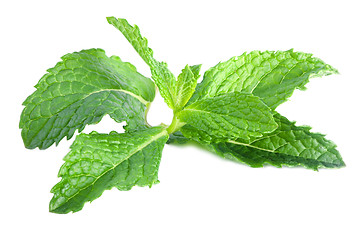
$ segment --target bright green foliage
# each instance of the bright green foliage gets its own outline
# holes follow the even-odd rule
[[[168,138],[167,144],[177,144],[179,145],[188,143],[190,140],[190,139],[184,136],[181,131],[176,131],[178,132],[173,132],[173,133],[169,135],[169,140]]]
[[[194,141],[204,148],[226,158],[247,164],[253,167],[261,167],[268,164],[278,167],[287,166],[301,166],[315,170],[322,168],[337,168],[345,166],[335,144],[325,138],[322,134],[310,132],[310,127],[299,126],[275,112],[275,108],[289,98],[295,89],[303,89],[310,78],[337,73],[336,69],[307,53],[289,51],[254,51],[218,64],[206,71],[202,82],[197,84],[200,74],[201,65],[186,66],[176,79],[167,67],[166,63],[155,60],[152,49],[148,47],[147,39],[142,37],[137,26],[131,26],[125,19],[109,17],[107,21],[120,31],[149,66],[154,82],[138,73],[135,67],[129,63],[123,62],[117,56],[107,57],[102,49],[90,49],[65,55],[59,63],[40,79],[35,92],[26,99],[20,121],[21,132],[25,147],[45,149],[54,143],[58,144],[64,137],[71,138],[77,129],[80,133],[87,124],[98,123],[106,113],[117,122],[126,121],[125,133],[100,134],[96,132],[78,135],[71,147],[71,151],[64,158],[65,162],[59,172],[60,181],[52,189],[53,196],[49,207],[51,212],[58,213],[80,212],[86,202],[92,201],[101,196],[104,191],[115,187],[120,190],[129,190],[134,186],[151,186],[158,182],[158,170],[163,148],[166,142],[182,144]],[[174,115],[170,125],[151,126],[145,121],[149,107],[155,96],[156,84],[163,99],[173,111]]]
[[[336,69],[309,54],[300,52],[294,52],[292,49],[287,51],[266,51],[262,52],[258,51],[253,51],[248,54],[245,53],[240,56],[231,58],[228,61],[222,62],[205,72],[203,81],[199,84],[193,97],[190,102],[196,101],[199,99],[216,96],[222,93],[227,93],[236,91],[253,94],[260,97],[270,108],[274,109],[290,97],[295,89],[305,90],[305,85],[311,77],[319,77],[335,73],[338,73]]]
[[[182,72],[178,77],[178,79],[176,83],[176,93],[175,110],[181,110],[184,105],[185,107],[185,105],[191,97],[195,90],[195,89],[197,82],[192,70],[187,64],[186,66],[182,71]],[[196,73],[197,69],[193,68],[195,73]]]
[[[265,134],[261,137],[245,141],[241,139],[220,142],[210,138],[204,132],[198,137],[192,138],[209,150],[214,152],[223,157],[226,158],[248,164],[252,167],[261,167],[265,164],[270,164],[278,167],[285,166],[296,166],[301,165],[307,168],[315,170],[319,168],[337,168],[345,166],[345,165],[334,143],[328,140],[321,134],[310,132],[311,127],[303,126],[296,126],[294,122],[291,122],[287,119],[279,114],[275,114],[274,118],[279,127],[274,132]],[[178,133],[170,140],[179,143],[185,143],[185,138]],[[184,132],[191,131],[189,128],[185,128]],[[214,142],[209,144],[212,140]]]
[[[190,66],[190,68],[194,76],[195,80],[198,80],[199,79],[201,75],[200,74],[201,67],[202,65],[200,64],[198,65],[196,65]]]
[[[235,92],[232,93],[224,94],[211,98],[200,100],[188,106],[179,113],[178,117],[181,121],[186,123],[213,136],[224,139],[242,138],[247,139],[251,136],[256,137],[260,137],[264,133],[271,132],[275,130],[277,126],[268,107],[262,103],[258,97],[252,95]]]
[[[152,77],[159,89],[160,94],[171,109],[175,108],[174,102],[175,96],[175,84],[176,80],[174,76],[167,67],[167,64],[164,62],[159,62],[153,58],[153,50],[148,47],[148,43],[147,39],[141,36],[140,31],[137,25],[132,26],[124,19],[112,17],[108,17],[107,20],[111,24],[121,32],[151,69]]]
[[[208,133],[207,131],[201,130],[190,125],[191,124],[186,124],[185,126],[181,127],[179,132],[172,134],[170,139],[168,140],[171,142],[175,142],[179,144],[183,144],[187,142],[184,138],[193,140],[197,142],[207,144],[212,143],[225,142],[229,141],[229,138],[219,136],[215,136]]]
[[[151,186],[158,181],[157,177],[161,156],[162,150],[168,138],[166,130],[162,127],[155,127],[144,130],[142,130],[132,133],[123,133],[99,134],[95,132],[88,134],[82,134],[78,136],[71,147],[71,151],[64,158],[65,162],[61,168],[59,174],[62,180],[52,188],[52,192],[54,196],[50,203],[50,211],[57,213],[67,213],[71,211],[75,212],[82,209],[85,202],[93,200],[101,196],[104,190],[110,189],[116,187],[122,190],[130,190],[134,185],[143,186]]]
[[[108,58],[102,49],[91,49],[65,55],[59,63],[53,68],[49,69],[36,86],[36,91],[27,98],[24,103],[25,107],[21,115],[20,125],[25,146],[31,149],[35,148],[46,149],[54,143],[58,143],[66,136],[69,140],[76,130],[82,131],[87,124],[98,123],[104,115],[109,114],[116,122],[128,121],[127,130],[135,130],[144,126],[145,122],[145,111],[148,104],[154,99],[155,93],[154,83],[137,72],[135,67],[129,63],[123,62],[116,56]]]

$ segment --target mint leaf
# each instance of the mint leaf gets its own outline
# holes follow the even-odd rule
[[[201,66],[203,65],[199,64],[198,65],[194,65],[190,66],[190,68],[194,76],[195,80],[198,80],[199,79],[201,75],[200,74]]]
[[[104,191],[116,187],[122,190],[129,190],[134,186],[151,186],[158,181],[157,176],[163,147],[168,138],[166,130],[162,127],[155,127],[144,130],[142,130],[132,133],[123,133],[99,134],[95,132],[88,134],[79,134],[71,147],[71,151],[64,157],[65,162],[61,168],[58,177],[62,177],[61,181],[53,187],[51,191],[54,195],[49,206],[51,212],[58,213],[67,213],[71,211],[75,212],[80,211],[83,207],[85,202],[92,201],[101,196]]]
[[[151,69],[152,77],[159,89],[160,94],[171,109],[175,108],[174,102],[175,96],[175,84],[176,80],[174,76],[167,67],[167,64],[164,62],[159,62],[153,58],[153,50],[148,47],[148,43],[147,39],[141,36],[139,28],[136,25],[132,26],[124,19],[112,17],[108,17],[107,19],[109,23],[119,30],[131,44],[141,57],[148,65]]]
[[[182,131],[179,131],[175,132],[169,135],[169,140],[168,138],[167,144],[179,144],[179,145],[188,143],[190,140],[190,139],[185,137],[181,132]]]
[[[202,99],[188,106],[177,115],[180,121],[190,125],[195,128],[206,132],[210,135],[223,139],[229,139],[240,138],[247,139],[251,136],[256,137],[260,137],[265,133],[274,131],[277,127],[277,126],[268,107],[262,103],[258,97],[242,93],[234,92],[232,93],[224,94],[211,98]]]
[[[198,74],[196,67],[193,67],[193,69],[187,65],[186,66],[182,71],[182,72],[178,77],[178,79],[176,83],[176,88],[175,109],[177,110],[181,110],[185,105],[191,97],[195,89],[197,82],[195,77],[193,73],[193,71]]]
[[[332,142],[326,139],[322,134],[310,132],[311,127],[303,126],[296,126],[295,122],[291,122],[287,119],[279,114],[275,114],[274,118],[279,127],[274,132],[264,134],[264,136],[246,141],[242,139],[232,140],[225,142],[217,142],[213,139],[209,139],[209,136],[204,133],[198,135],[193,138],[195,140],[207,149],[223,157],[240,162],[245,163],[252,167],[263,167],[266,163],[277,167],[286,166],[303,166],[310,169],[316,170],[319,168],[337,168],[345,166],[340,154],[336,149],[336,145]],[[178,132],[176,138],[185,141]],[[192,130],[188,128],[182,129],[185,133]],[[177,141],[172,139],[172,142]],[[212,140],[214,142],[209,144]]]
[[[336,69],[325,63],[320,59],[312,57],[312,54],[298,52],[294,52],[292,49],[287,51],[253,51],[248,54],[245,53],[240,56],[229,59],[228,61],[222,62],[205,72],[203,81],[197,87],[193,97],[189,102],[194,102],[200,99],[217,96],[218,94],[239,91],[237,92],[251,93],[260,97],[265,104],[274,109],[290,97],[295,89],[299,89],[304,90],[309,78],[338,73]]]
[[[210,133],[207,131],[201,130],[194,127],[189,124],[186,124],[180,128],[180,133],[176,134],[176,139],[174,139],[175,136],[171,135],[171,137],[169,140],[170,142],[185,143],[186,143],[185,139],[181,138],[181,136],[183,136],[188,139],[191,140],[195,140],[196,142],[203,143],[212,143],[225,142],[229,141],[229,138],[219,136],[215,136]]]
[[[127,130],[134,130],[145,127],[145,109],[155,97],[155,87],[153,82],[149,79],[136,72],[136,68],[129,63],[123,62],[116,56],[108,58],[102,49],[90,49],[65,55],[59,63],[53,68],[49,69],[36,86],[36,91],[27,98],[24,103],[25,107],[21,115],[20,126],[25,146],[31,149],[35,148],[46,149],[54,143],[58,144],[63,137],[71,138],[77,128],[81,132],[87,124],[98,123],[104,115],[108,114],[117,122],[127,121]]]

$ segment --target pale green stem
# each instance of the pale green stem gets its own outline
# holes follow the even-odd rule
[[[174,133],[174,132],[178,131],[181,127],[185,125],[185,123],[181,122],[177,117],[175,113],[173,116],[173,117],[172,121],[168,128],[167,129],[168,134]]]
[[[148,127],[152,127],[151,126],[148,122],[147,119],[147,115],[151,105],[151,102],[150,102],[146,105],[145,116],[145,122]]]

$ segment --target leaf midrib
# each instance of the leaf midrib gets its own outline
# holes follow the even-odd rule
[[[275,153],[275,150],[266,149],[262,148],[252,145],[244,143],[239,142],[232,140],[230,140],[226,142],[233,144],[240,145],[244,146],[249,147],[263,151],[272,152],[270,153]]]

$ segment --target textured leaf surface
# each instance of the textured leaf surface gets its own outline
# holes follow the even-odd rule
[[[201,66],[203,65],[199,64],[198,65],[194,65],[190,66],[190,68],[194,76],[195,80],[198,80],[200,78],[200,74]]]
[[[210,144],[201,144],[209,150],[214,152],[223,157],[248,164],[253,167],[261,167],[266,164],[270,164],[279,167],[284,166],[296,166],[301,165],[307,168],[316,170],[319,168],[337,168],[345,166],[340,154],[336,149],[336,145],[332,142],[326,139],[322,134],[310,132],[310,127],[304,126],[295,126],[295,122],[291,122],[277,113],[274,118],[279,126],[274,132],[266,134],[262,137],[246,141],[240,139],[227,142],[222,142]]]
[[[49,206],[51,212],[60,213],[64,213],[80,211],[83,207],[85,202],[92,201],[100,196],[104,191],[113,187],[117,187],[121,190],[129,190],[134,186],[151,186],[158,181],[157,176],[163,147],[168,138],[166,130],[162,127],[155,127],[131,133],[123,133],[99,134],[95,132],[88,134],[80,134],[74,142],[68,155],[64,158],[65,162],[61,168],[58,177],[62,177],[61,181],[53,187],[51,191],[54,195]]]
[[[167,64],[164,62],[159,62],[153,58],[153,50],[148,47],[148,43],[147,39],[141,36],[140,31],[137,25],[132,26],[124,19],[112,17],[108,17],[107,19],[109,23],[119,30],[131,44],[141,57],[148,65],[151,69],[152,77],[159,89],[160,94],[171,109],[174,109],[175,89],[176,78],[170,71],[167,67]]]
[[[225,142],[229,141],[229,138],[226,137],[216,136],[213,135],[208,131],[201,130],[194,127],[189,124],[186,124],[180,128],[180,133],[176,133],[176,135],[171,135],[169,141],[173,141],[179,143],[179,144],[186,143],[185,139],[181,138],[183,136],[188,139],[195,140],[196,142],[208,144],[208,143],[212,143]]]
[[[62,57],[62,61],[58,63],[44,75],[36,86],[36,91],[27,98],[24,103],[25,107],[21,115],[20,126],[25,146],[30,149],[38,147],[44,149],[50,147],[54,142],[59,143],[63,137],[71,138],[76,130],[82,131],[87,124],[93,124],[99,122],[104,115],[108,114],[117,122],[127,121],[127,130],[142,128],[145,123],[145,113],[146,107],[155,97],[155,85],[151,80],[139,74],[131,64],[121,61],[119,57],[108,58],[102,49],[91,49],[69,54]]]
[[[182,109],[191,97],[195,90],[195,89],[197,82],[195,77],[191,68],[187,65],[182,71],[182,72],[178,77],[178,79],[176,83],[176,92],[175,105],[175,109],[180,110]],[[196,74],[197,69],[195,67],[194,70]]]
[[[186,123],[197,129],[207,132],[207,134],[223,139],[228,139],[241,138],[248,139],[250,136],[259,137],[264,133],[271,132],[275,130],[277,126],[268,107],[262,103],[258,97],[242,93],[234,92],[232,93],[224,94],[211,98],[200,100],[186,107],[179,113],[178,117],[181,121]]]
[[[236,92],[252,93],[262,99],[271,109],[275,109],[279,105],[287,100],[292,94],[295,89],[306,89],[304,87],[309,80],[309,78],[316,77],[337,73],[337,70],[317,58],[312,57],[312,54],[297,52],[291,50],[287,51],[266,51],[262,52],[258,51],[253,51],[249,53],[245,53],[240,56],[231,58],[228,61],[222,62],[205,72],[203,81],[197,87],[193,97],[190,102],[209,97],[213,97],[223,93]]]
[[[185,137],[181,132],[182,131],[177,131],[169,135],[169,140],[168,138],[167,144],[185,144],[189,142],[190,140],[190,139]]]

